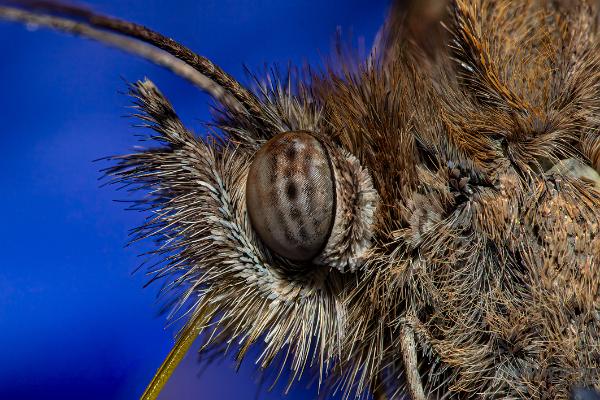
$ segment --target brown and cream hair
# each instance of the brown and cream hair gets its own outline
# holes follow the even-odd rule
[[[204,353],[218,354],[233,345],[240,361],[254,344],[262,348],[256,365],[278,372],[289,368],[289,386],[303,374],[313,374],[323,396],[337,389],[347,398],[373,396],[379,399],[540,399],[595,398],[592,388],[600,389],[600,59],[597,4],[590,1],[497,0],[411,1],[395,1],[369,55],[361,58],[343,45],[324,68],[260,78],[245,86],[205,58],[177,42],[147,28],[77,7],[49,1],[0,1],[0,18],[39,25],[99,40],[164,66],[212,96],[218,108],[211,130],[199,137],[186,128],[165,96],[149,79],[131,85],[130,92],[153,147],[113,158],[106,173],[111,181],[142,193],[134,206],[149,213],[146,223],[137,229],[135,239],[156,239],[152,279],[165,281],[165,295],[174,298],[172,317],[186,320],[175,346],[142,398],[155,399],[165,381],[201,331]]]

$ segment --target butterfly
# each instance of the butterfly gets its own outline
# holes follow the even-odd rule
[[[597,110],[600,105],[596,3],[581,1],[525,1],[458,0],[395,3],[369,54],[360,55],[342,42],[325,67],[275,70],[243,84],[206,58],[179,43],[145,27],[74,6],[42,1],[2,2],[0,18],[77,34],[115,46],[165,67],[212,96],[218,107],[204,137],[192,133],[157,86],[148,79],[130,85],[136,116],[148,130],[147,148],[111,159],[106,179],[140,194],[132,206],[149,214],[133,240],[154,240],[152,279],[165,282],[165,295],[173,298],[172,315],[186,321],[176,344],[141,398],[154,399],[195,338],[203,333],[202,353],[214,358],[234,346],[241,361],[253,344],[261,347],[256,365],[277,375],[289,368],[289,385],[305,374],[313,376],[323,393],[338,390],[346,398],[360,397],[428,399],[461,398],[594,398],[598,382],[599,345],[600,157]]]

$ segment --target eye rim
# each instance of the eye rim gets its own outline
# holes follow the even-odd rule
[[[260,240],[270,251],[286,260],[296,263],[310,263],[321,254],[327,245],[334,226],[337,207],[337,186],[335,180],[334,166],[330,156],[328,146],[316,135],[306,130],[294,130],[278,133],[260,146],[249,166],[246,184],[246,204],[250,225]],[[299,191],[310,200],[325,196],[325,204],[309,201],[299,202],[292,206],[297,195],[292,197],[289,193],[290,181],[295,189],[317,185],[316,192]],[[277,221],[273,222],[273,217],[265,216],[265,202],[272,202],[272,208],[278,210]],[[276,163],[273,168],[277,169],[280,176],[265,174],[264,162]],[[324,209],[320,217],[325,218],[325,223],[319,226],[319,217],[311,217],[320,209]],[[308,218],[312,221],[312,231],[307,233]],[[268,176],[273,186],[264,185],[264,181]],[[273,235],[273,230],[280,232],[281,236]],[[302,247],[306,247],[306,251],[299,251]],[[301,156],[303,160],[295,163]],[[285,198],[281,197],[284,190]]]
[[[334,168],[336,184],[337,201],[336,216],[331,234],[323,252],[313,262],[335,268],[342,272],[355,272],[362,264],[362,260],[372,245],[372,240],[376,227],[377,213],[379,209],[380,199],[379,195],[373,184],[371,175],[367,168],[362,166],[359,160],[347,150],[327,140],[326,145],[328,147]]]

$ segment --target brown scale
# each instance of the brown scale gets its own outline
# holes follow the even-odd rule
[[[224,135],[217,140],[202,140],[187,130],[168,101],[150,81],[139,82],[130,89],[138,104],[137,116],[154,129],[155,147],[116,158],[108,173],[117,183],[143,191],[139,204],[152,216],[136,233],[159,242],[155,255],[167,258],[152,264],[152,273],[181,297],[174,300],[186,322],[175,346],[142,398],[153,400],[187,350],[206,326],[212,331],[201,337],[203,356],[237,346],[239,362],[253,345],[262,347],[257,362],[262,370],[289,371],[289,385],[311,372],[320,397],[331,384],[342,398],[404,399],[598,399],[600,386],[600,134],[600,69],[598,0],[396,0],[367,58],[355,57],[339,46],[336,61],[319,72],[311,69],[306,78],[284,83],[266,77],[255,93],[205,58],[169,38],[136,24],[48,1],[0,0],[0,18],[66,31],[108,43],[167,67],[211,95],[223,107],[216,122]],[[283,257],[296,262],[300,268],[287,268]]]

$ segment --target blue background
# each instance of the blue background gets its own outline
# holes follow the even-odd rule
[[[162,89],[188,126],[201,132],[200,122],[208,119],[208,98],[181,79],[153,65],[97,43],[44,30],[31,33],[21,26],[0,22],[0,183],[0,246],[2,253],[0,268],[0,399],[137,399],[173,344],[175,328],[166,328],[156,298],[160,284],[141,289],[146,279],[143,273],[131,275],[146,244],[124,249],[128,230],[141,222],[141,214],[124,211],[124,206],[111,200],[127,197],[112,187],[99,188],[99,169],[107,165],[91,162],[103,156],[126,153],[136,142],[130,119],[119,117],[127,114],[128,98],[121,93],[126,89],[123,77],[130,82],[148,76]],[[179,40],[207,57],[244,82],[243,63],[257,70],[266,62],[319,64],[322,55],[328,55],[337,25],[365,39],[368,48],[384,18],[388,1],[365,0],[305,1],[255,0],[163,1],[88,1],[96,10],[142,23]],[[283,384],[270,393],[257,390],[257,374],[252,360],[247,358],[237,374],[231,356],[201,372],[195,352],[190,353],[165,389],[161,399],[281,399]],[[288,399],[316,398],[315,387],[306,389],[308,382],[296,384]]]

